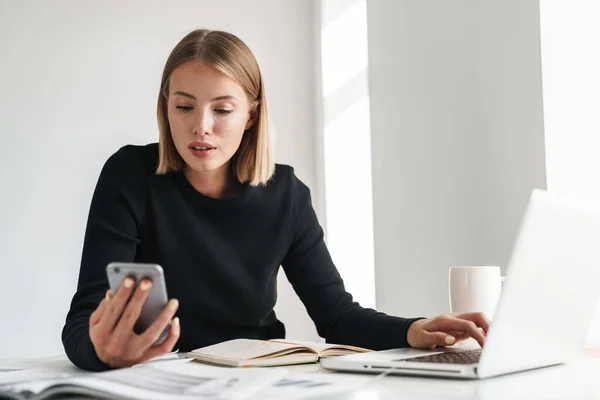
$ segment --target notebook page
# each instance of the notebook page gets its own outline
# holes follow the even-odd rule
[[[201,354],[216,357],[239,360],[247,360],[264,356],[270,354],[284,352],[295,346],[290,344],[248,339],[235,339],[232,340],[193,350],[191,354]]]
[[[326,343],[317,342],[301,341],[290,340],[280,339],[270,341],[272,342],[281,343],[304,346],[312,348],[316,350],[320,353],[330,349],[341,350],[339,354],[345,354],[355,352],[368,352],[372,350],[359,347],[347,345],[341,345]],[[330,350],[331,353],[333,350]]]

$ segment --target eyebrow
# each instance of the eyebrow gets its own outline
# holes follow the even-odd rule
[[[223,96],[218,96],[212,99],[211,100],[211,101],[228,100],[237,100],[234,96],[230,95],[221,95]],[[173,94],[178,95],[180,95],[191,99],[196,100],[196,97],[191,94],[181,91],[177,91]]]

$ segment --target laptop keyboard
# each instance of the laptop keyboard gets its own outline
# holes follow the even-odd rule
[[[402,360],[400,361],[413,362],[439,363],[448,364],[475,364],[479,362],[482,349],[480,347],[475,349],[448,352],[416,357]]]

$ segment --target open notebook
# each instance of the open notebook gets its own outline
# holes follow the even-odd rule
[[[317,362],[321,357],[325,357],[367,352],[371,350],[353,346],[311,342],[295,341],[281,339],[265,341],[250,339],[236,339],[197,349],[187,353],[186,357],[198,361],[213,364],[237,367],[266,366],[274,366]]]

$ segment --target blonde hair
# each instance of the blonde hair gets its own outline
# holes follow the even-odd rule
[[[156,174],[164,174],[170,171],[181,171],[186,163],[178,152],[173,141],[167,115],[170,76],[175,69],[186,62],[197,60],[216,69],[233,80],[244,89],[252,108],[256,108],[257,120],[244,134],[238,150],[231,159],[234,177],[241,183],[248,183],[252,186],[265,185],[273,174],[275,166],[268,120],[267,105],[265,91],[258,62],[248,47],[236,36],[229,32],[204,30],[194,30],[185,36],[172,51],[168,58],[163,71],[157,105],[157,115],[159,130],[159,163]]]

